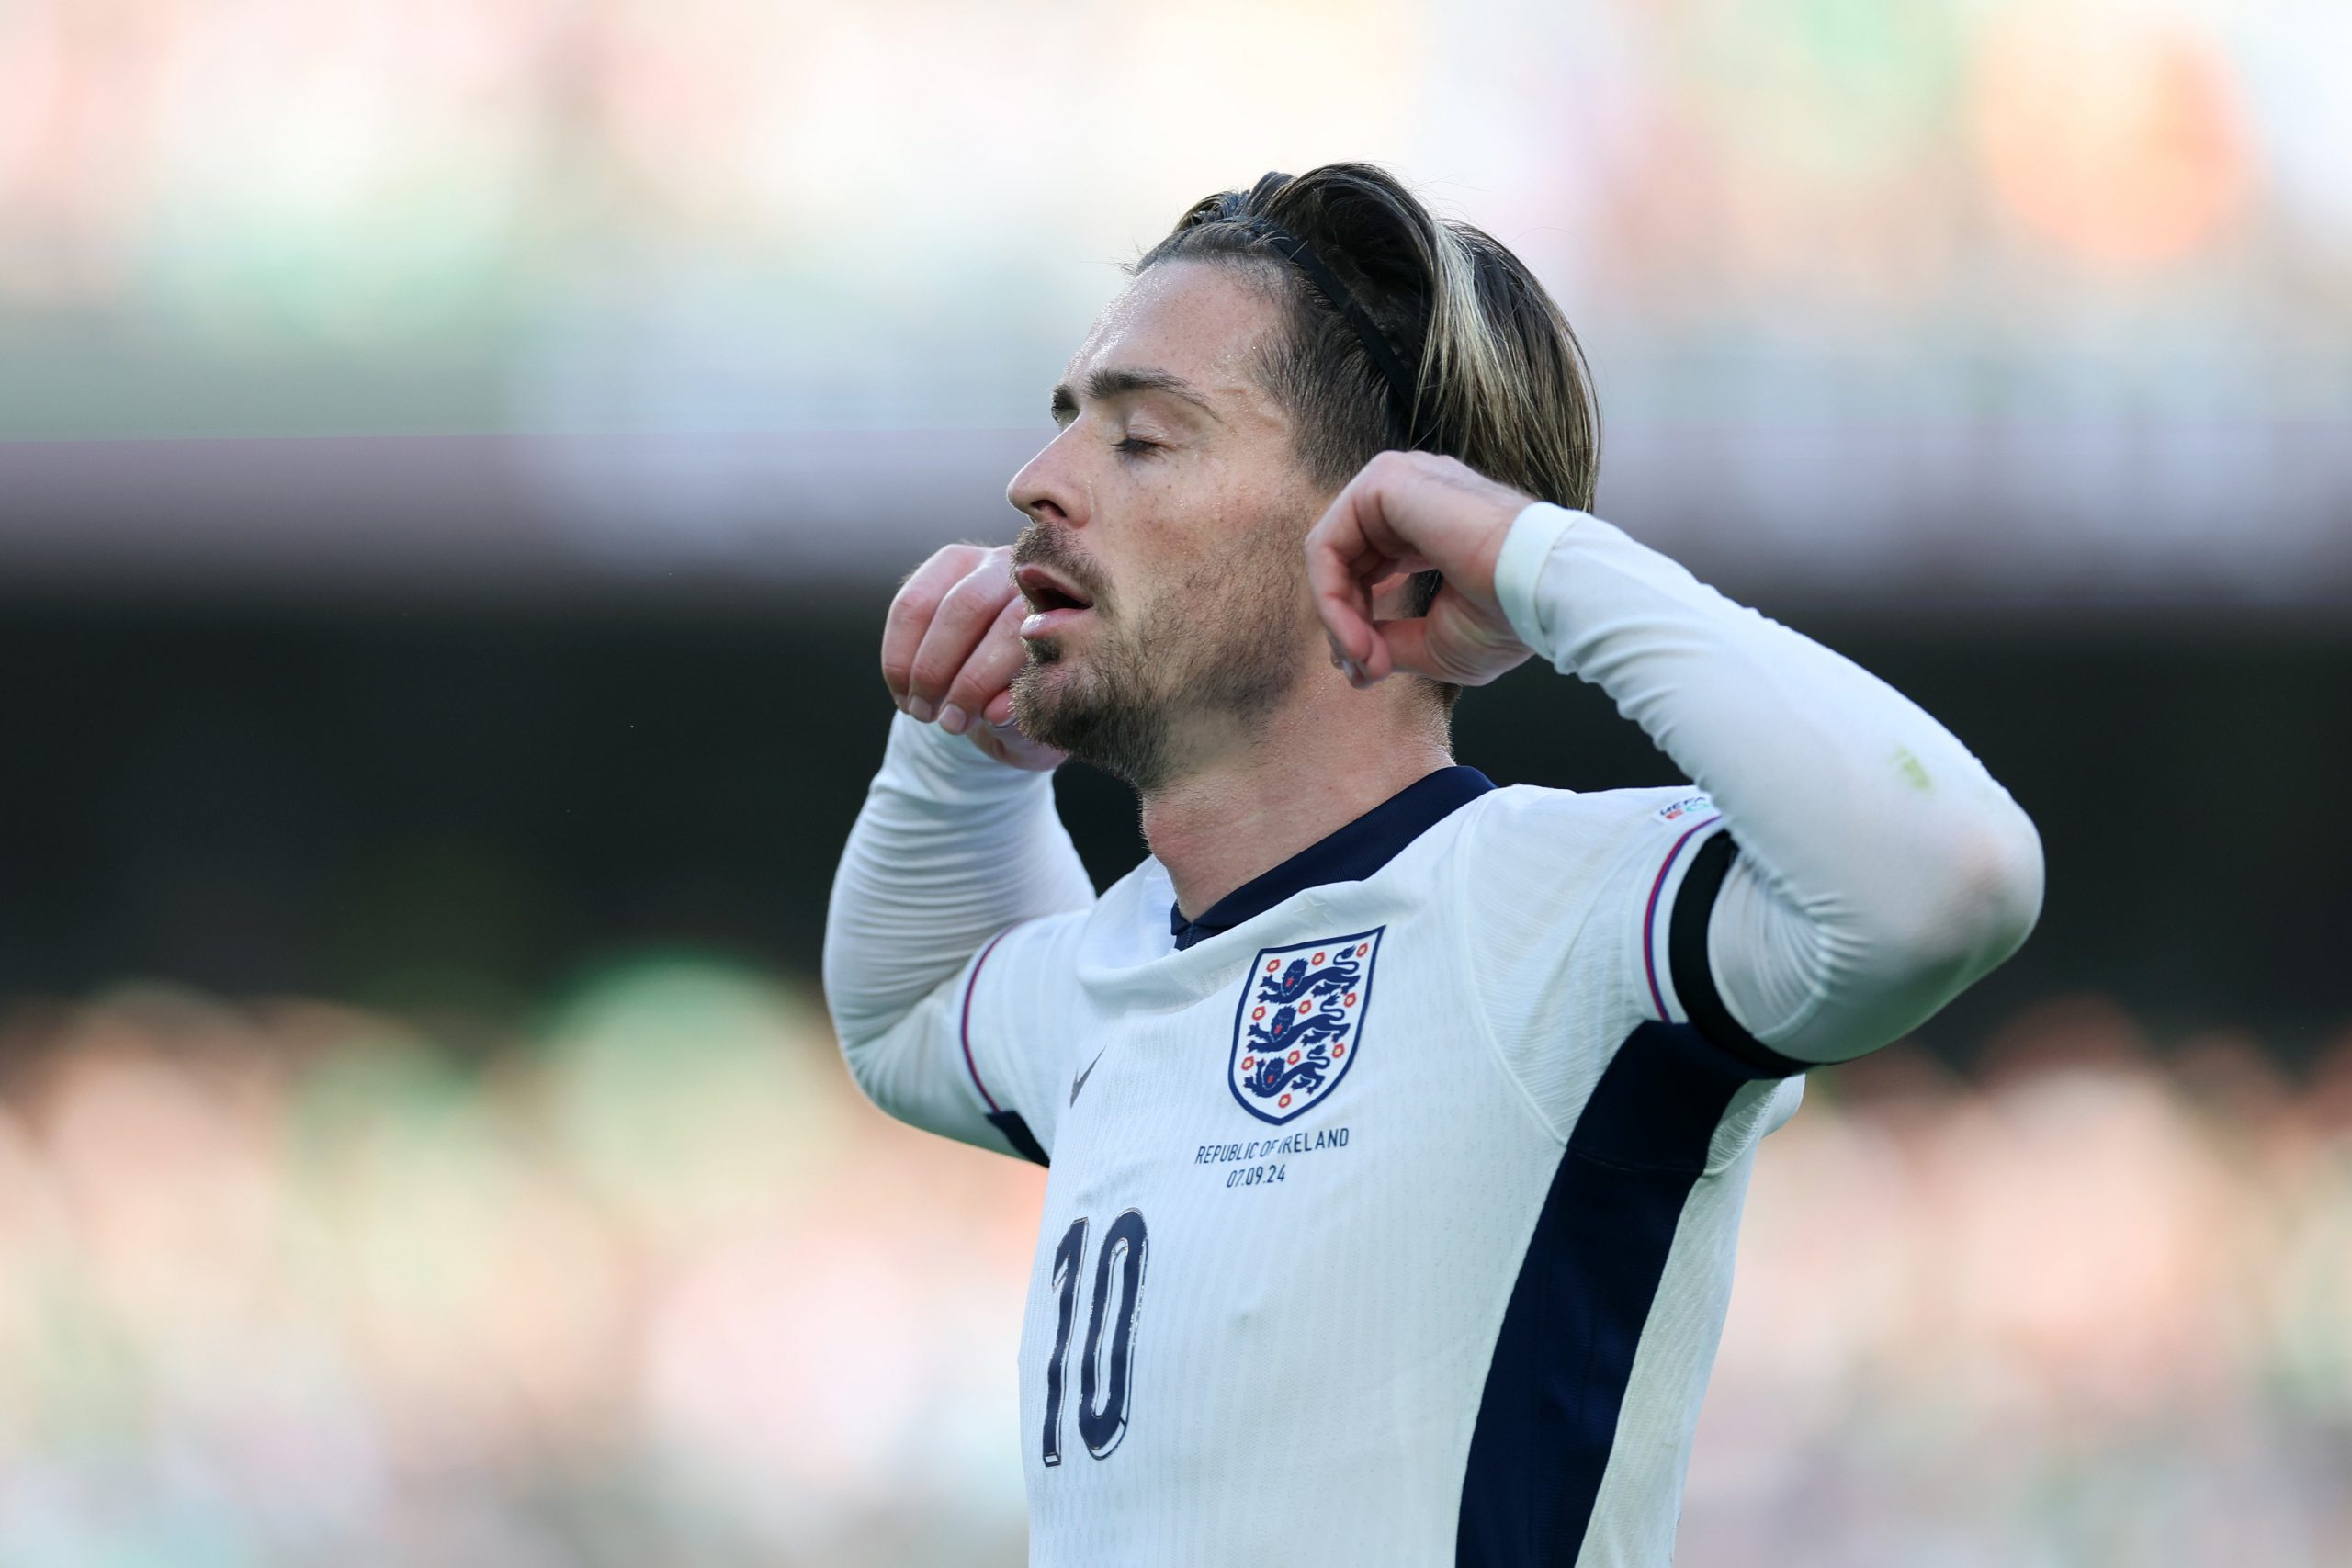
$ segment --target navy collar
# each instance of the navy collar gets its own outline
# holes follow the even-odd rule
[[[1250,919],[1298,893],[1327,883],[1360,881],[1372,875],[1430,827],[1473,799],[1497,787],[1480,771],[1467,766],[1453,766],[1431,773],[1378,806],[1221,898],[1195,920],[1187,920],[1174,903],[1170,908],[1170,927],[1179,951]]]

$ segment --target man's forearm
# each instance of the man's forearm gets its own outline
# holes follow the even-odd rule
[[[1014,770],[983,756],[969,741],[901,715],[894,718],[886,754],[842,854],[829,904],[823,958],[824,985],[837,1031],[847,1050],[882,1035],[996,933],[1021,920],[1086,907],[1094,891],[1055,809],[1049,774]]]
[[[1538,505],[1515,521],[1497,566],[1496,592],[1520,637],[1559,669],[1595,682],[1714,799],[1742,851],[1711,926],[1716,983],[1737,1021],[1775,1049],[1807,1061],[1834,1059],[1871,1049],[1911,1027],[2017,948],[2037,918],[2043,882],[2039,839],[2027,817],[1956,737],[1898,692],[1837,653],[1700,583],[1678,564],[1591,516]]]

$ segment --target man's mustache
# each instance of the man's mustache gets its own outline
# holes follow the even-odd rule
[[[1101,583],[1091,563],[1075,549],[1064,534],[1046,525],[1033,521],[1021,531],[1012,548],[1012,564],[1014,569],[1035,564],[1057,571],[1100,606],[1102,596]]]

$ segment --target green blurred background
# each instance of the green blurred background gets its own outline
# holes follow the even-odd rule
[[[827,881],[888,717],[872,652],[892,581],[945,540],[1008,536],[1002,484],[1045,434],[1044,394],[1128,260],[1202,194],[1342,156],[1382,160],[1530,258],[1584,335],[1608,420],[1600,511],[1895,682],[1971,742],[2042,829],[2051,895],[2034,941],[1915,1039],[1831,1073],[1760,1154],[1730,1323],[1694,1457],[1679,1560],[1690,1564],[2343,1564],[2352,1554],[2352,828],[2324,793],[2352,762],[2352,18],[2337,0],[1347,4],[754,6],[747,0],[0,0],[0,1565],[987,1564],[1022,1560],[1012,1347],[1038,1201],[1035,1171],[896,1128],[859,1100],[834,1057],[814,978]],[[1497,778],[1596,788],[1676,776],[1591,688],[1527,671],[1464,701],[1458,750]],[[1070,768],[1059,794],[1098,881],[1142,852],[1124,792]]]

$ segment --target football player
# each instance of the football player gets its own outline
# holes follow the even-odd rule
[[[1792,1114],[1805,1068],[1866,1053],[1911,1030],[2019,946],[2039,913],[2043,866],[2031,823],[1961,741],[1893,688],[1590,514],[1598,429],[1585,363],[1564,316],[1518,258],[1476,228],[1437,219],[1385,172],[1343,164],[1204,199],[1138,263],[1051,393],[1057,433],[1009,487],[1026,523],[1011,548],[949,546],[912,573],[888,609],[880,664],[900,714],[841,863],[829,917],[824,975],[842,1050],[866,1093],[910,1123],[1050,1167],[1019,1358],[1034,1562],[1046,1565],[1666,1564],[1696,1416],[1727,1305],[1740,1206],[1758,1140]],[[1492,783],[1450,752],[1454,697],[1533,657],[1602,688],[1695,783],[1591,793]],[[1074,756],[1133,785],[1150,856],[1098,896],[1057,818],[1049,774]]]

